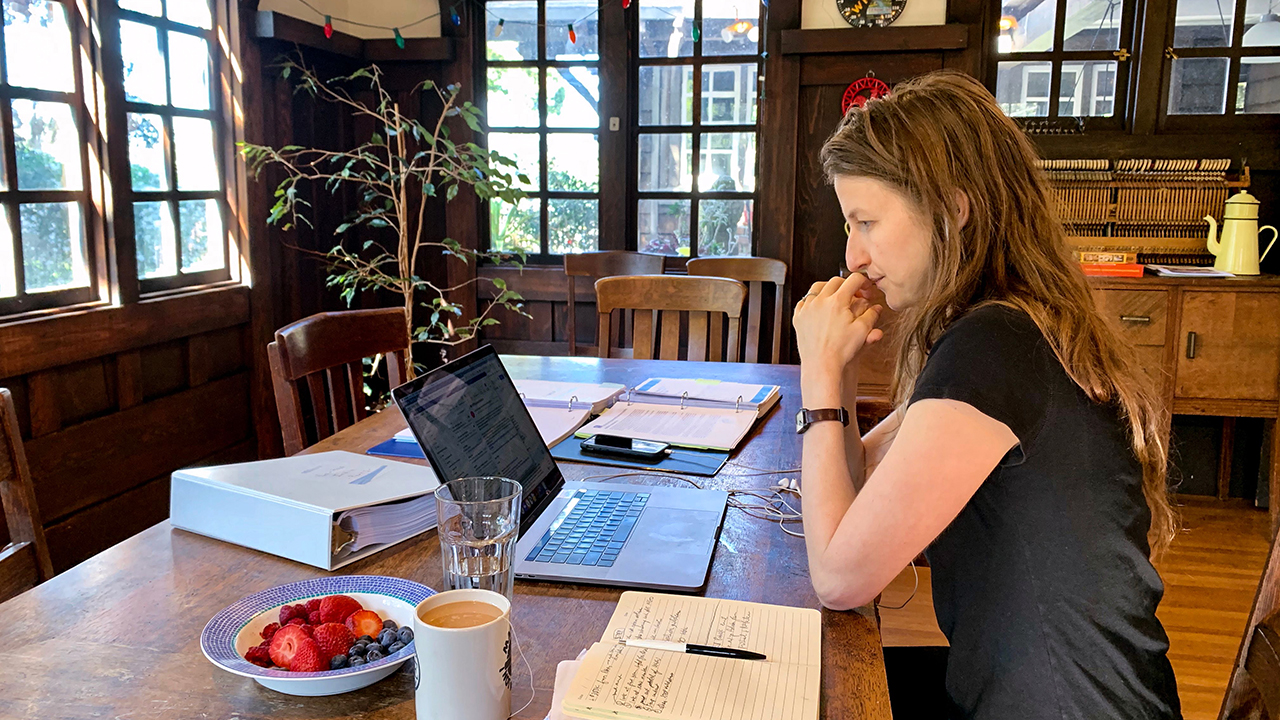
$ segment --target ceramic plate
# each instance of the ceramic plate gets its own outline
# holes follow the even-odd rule
[[[358,667],[309,673],[263,668],[244,660],[245,651],[262,642],[260,632],[269,623],[278,621],[280,606],[303,603],[312,598],[338,594],[348,595],[386,619],[394,620],[399,625],[413,627],[414,610],[421,601],[435,594],[434,590],[418,583],[391,577],[358,575],[316,578],[282,585],[250,595],[227,607],[210,620],[201,634],[201,650],[210,661],[229,672],[251,678],[266,687],[286,694],[312,696],[333,695],[365,687],[389,675],[415,654],[414,643],[383,659]]]

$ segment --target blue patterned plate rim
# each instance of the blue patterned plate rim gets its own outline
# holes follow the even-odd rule
[[[404,648],[382,659],[356,667],[307,673],[260,667],[244,659],[235,649],[236,638],[243,628],[264,612],[288,603],[336,594],[359,593],[369,595],[382,595],[403,601],[414,607],[437,592],[422,584],[399,578],[369,575],[349,575],[306,579],[274,587],[248,595],[224,609],[211,619],[201,633],[201,650],[210,661],[231,672],[241,675],[286,680],[297,680],[354,675],[402,662],[414,654],[415,647],[412,641]]]

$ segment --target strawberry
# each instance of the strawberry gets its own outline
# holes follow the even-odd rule
[[[294,617],[288,621],[287,625],[291,625],[298,626],[302,625],[307,624],[306,619],[301,617]]]
[[[270,623],[261,631],[260,636],[265,640],[269,641],[280,627],[280,623]]]
[[[354,643],[355,638],[350,629],[343,624],[335,623],[328,623],[317,626],[314,630],[313,637],[320,649],[322,657],[328,659],[338,655],[345,655]]]
[[[290,670],[292,662],[300,644],[304,641],[314,644],[313,640],[299,627],[291,625],[286,625],[276,632],[270,643],[269,650],[270,659],[278,666]]]
[[[318,610],[309,613],[307,623],[311,625],[318,625],[322,624],[321,615]]]
[[[304,605],[308,615],[318,611],[322,602],[322,598],[312,598]]]
[[[289,624],[293,619],[299,615],[294,605],[285,605],[280,608],[279,615],[279,624],[282,626]]]
[[[352,614],[364,610],[359,602],[345,595],[335,595],[324,598],[320,605],[320,619],[322,623],[341,623],[347,620]]]
[[[249,662],[264,668],[268,668],[272,666],[272,660],[268,649],[260,645],[250,648],[245,655],[245,659]]]
[[[317,672],[329,669],[329,662],[327,658],[323,658],[318,645],[314,640],[307,638],[298,643],[290,665],[288,669],[295,672]]]
[[[307,636],[312,637],[314,632],[314,626],[307,624],[302,624],[298,626],[305,632]]]
[[[346,625],[355,637],[366,635],[376,638],[383,629],[383,621],[376,612],[362,610],[353,614],[346,619]]]

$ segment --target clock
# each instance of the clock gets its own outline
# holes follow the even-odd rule
[[[836,0],[837,8],[846,21],[853,27],[883,27],[887,26],[896,20],[906,4],[906,0]]]

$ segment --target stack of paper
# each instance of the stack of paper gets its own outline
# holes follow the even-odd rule
[[[637,402],[737,410],[750,411],[757,417],[763,414],[780,399],[780,386],[740,383],[698,379],[669,379],[651,378],[638,385],[632,392],[630,398]]]
[[[818,715],[821,650],[821,619],[816,610],[707,598],[632,592],[625,592],[601,640],[588,650],[561,705],[565,715],[591,720],[642,719],[669,720],[815,720]],[[765,654],[766,660],[742,660],[626,646],[621,643],[627,639],[665,640],[748,650]]]
[[[343,512],[338,516],[338,524],[344,530],[355,535],[356,539],[346,548],[346,552],[357,552],[373,545],[390,544],[436,526],[437,521],[435,495],[431,493],[421,497],[389,505],[357,508]]]

